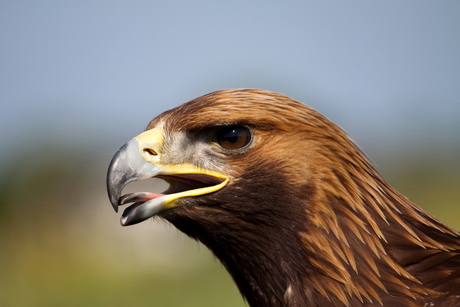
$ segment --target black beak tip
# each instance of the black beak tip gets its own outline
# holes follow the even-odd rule
[[[110,202],[112,206],[116,213],[117,211],[118,213],[118,208],[119,204],[118,197],[116,195],[119,193],[114,193],[114,191],[111,191],[113,190],[109,188],[108,190],[108,194],[110,201]]]
[[[116,204],[112,203],[112,206],[115,212],[118,213],[118,204]]]
[[[117,212],[118,212],[119,201],[120,191],[119,193],[120,188],[116,184],[115,186],[111,184],[110,176],[108,176],[107,181],[107,190],[109,199],[112,206],[116,213]]]
[[[110,201],[113,208],[115,212],[118,212],[118,201],[113,199],[111,195],[109,195]]]

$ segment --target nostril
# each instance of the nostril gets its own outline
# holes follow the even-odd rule
[[[157,152],[150,148],[144,148],[144,149],[143,151],[153,156],[154,156],[158,155]]]

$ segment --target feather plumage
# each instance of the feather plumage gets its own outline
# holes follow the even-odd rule
[[[457,232],[442,223],[398,192],[385,182],[358,147],[351,141],[344,131],[317,112],[299,102],[278,93],[249,89],[219,91],[203,96],[162,114],[152,121],[147,129],[162,127],[165,132],[165,153],[162,162],[166,164],[191,163],[223,173],[231,179],[228,185],[214,193],[179,199],[181,206],[162,212],[160,216],[169,221],[185,234],[204,243],[222,262],[251,306],[433,306],[460,306],[460,240]],[[189,149],[192,143],[204,142],[207,132],[224,125],[242,125],[250,127],[254,139],[249,149],[236,153],[215,152],[208,146],[198,154]],[[178,132],[185,136],[186,141],[178,141]]]

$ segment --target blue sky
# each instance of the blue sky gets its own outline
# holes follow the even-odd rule
[[[109,147],[116,143],[120,145],[144,129],[149,120],[164,111],[203,94],[223,88],[252,87],[281,92],[314,107],[348,131],[359,144],[404,144],[409,140],[460,140],[460,1],[132,1],[0,1],[0,99],[3,111],[0,115],[0,154],[8,146],[19,146],[36,138],[60,138],[69,142],[99,139]]]

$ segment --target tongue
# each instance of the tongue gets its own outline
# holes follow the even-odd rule
[[[150,192],[152,193],[148,193],[145,197],[145,198],[142,199],[142,201],[146,201],[154,199],[165,195],[166,194],[156,193]]]
[[[141,203],[166,195],[164,194],[149,192],[139,192],[137,193],[133,193],[127,194],[123,196],[119,199],[119,205],[123,205],[129,203],[133,203],[133,202],[137,203]]]

